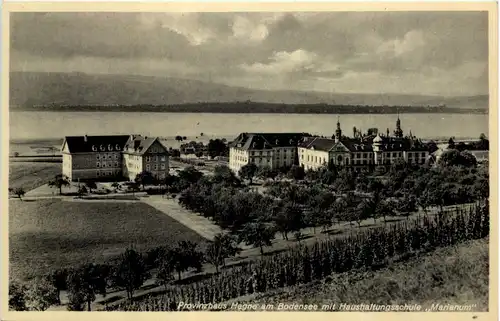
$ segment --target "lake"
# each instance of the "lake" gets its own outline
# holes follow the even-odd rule
[[[176,135],[187,136],[189,140],[194,139],[202,133],[204,138],[213,137],[225,137],[231,139],[241,132],[305,132],[322,135],[332,135],[336,129],[337,115],[313,114],[233,114],[187,113],[93,112],[41,112],[23,111],[25,112],[10,112],[10,139],[47,139],[73,135],[96,135],[136,133],[151,136],[171,137]],[[480,114],[400,114],[401,126],[405,134],[411,131],[416,137],[429,138],[469,137],[476,138],[482,133],[488,134],[488,115]],[[398,116],[394,114],[372,114],[368,115],[356,114],[339,115],[342,129],[345,135],[352,136],[354,126],[364,132],[374,126],[384,133],[388,127],[392,133]]]

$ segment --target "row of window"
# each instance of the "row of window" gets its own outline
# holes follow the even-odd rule
[[[165,162],[166,160],[166,156],[162,155],[163,156],[146,156],[146,162],[159,162],[157,161]]]
[[[110,160],[114,158],[116,160],[118,160],[118,154],[96,154],[96,159],[99,160],[106,160],[106,159]]]
[[[97,177],[101,177],[112,176],[119,175],[120,173],[120,171],[97,171],[96,174]]]
[[[106,145],[102,145],[96,146],[98,145],[92,145],[92,151],[111,151],[115,150],[116,151],[120,151],[121,149],[120,145],[117,144],[115,145],[108,144],[106,147]]]
[[[161,170],[165,170],[166,168],[166,166],[163,162],[160,167]],[[150,164],[146,164],[146,171],[152,170],[151,169],[151,168]],[[153,170],[158,170],[158,164],[154,164],[152,167]]]
[[[119,163],[117,162],[96,162],[96,167],[98,168],[115,167],[119,167]]]

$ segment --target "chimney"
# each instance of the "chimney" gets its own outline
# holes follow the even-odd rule
[[[88,139],[87,135],[84,135],[84,142],[87,143],[88,141]]]

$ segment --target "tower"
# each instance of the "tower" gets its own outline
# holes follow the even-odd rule
[[[339,117],[338,116],[337,127],[335,133],[335,141],[336,143],[340,141],[342,135],[342,131],[340,125]]]
[[[401,122],[399,116],[399,111],[398,113],[398,117],[396,123],[396,128],[394,132],[394,136],[399,138],[403,137],[403,132],[401,128]]]

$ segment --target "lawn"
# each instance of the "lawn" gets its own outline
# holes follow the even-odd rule
[[[430,253],[418,256],[406,262],[397,263],[389,267],[378,271],[356,272],[350,272],[331,276],[323,280],[297,286],[289,287],[265,293],[238,298],[234,300],[240,303],[256,304],[260,306],[264,304],[273,304],[276,308],[279,303],[317,304],[321,310],[322,305],[329,305],[336,302],[335,312],[339,310],[340,303],[354,304],[377,304],[381,305],[414,304],[420,304],[423,310],[432,308],[432,304],[470,306],[473,311],[488,311],[489,277],[489,238],[469,242],[446,248],[442,248]]]
[[[57,200],[48,200],[28,201],[10,200],[9,205],[9,231],[10,275],[17,279],[26,279],[33,276],[45,274],[54,268],[75,266],[88,262],[105,262],[123,252],[126,248],[131,246],[141,251],[157,246],[172,245],[181,240],[190,240],[197,243],[203,242],[203,238],[191,230],[164,214],[141,202],[72,202]]]
[[[20,187],[27,191],[28,191],[45,184],[55,177],[56,174],[61,174],[62,170],[61,163],[52,163],[30,162],[9,162],[9,188],[16,188]]]

